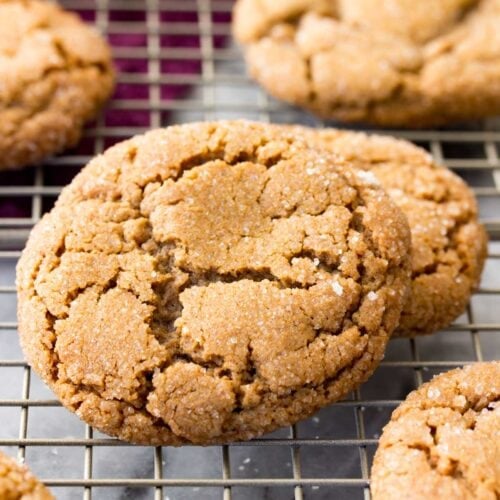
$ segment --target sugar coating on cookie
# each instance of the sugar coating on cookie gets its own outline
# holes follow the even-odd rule
[[[500,497],[500,361],[479,363],[439,375],[410,394],[404,402],[393,413],[390,423],[385,427],[374,460],[371,477],[371,489],[373,500],[387,500],[405,498],[415,500],[459,499],[494,499]]]
[[[53,500],[54,498],[47,488],[34,477],[27,467],[19,464],[17,462],[1,453],[0,454],[0,498],[3,500]]]
[[[340,0],[238,0],[234,10],[233,30],[237,40],[243,44],[250,74],[275,97],[306,108],[323,117],[351,121],[360,121],[389,126],[433,126],[461,120],[475,119],[500,114],[500,0],[490,0]]]
[[[396,326],[409,284],[409,231],[405,217],[378,185],[367,182],[348,166],[340,166],[327,153],[318,153],[266,124],[239,121],[184,125],[153,131],[115,146],[93,160],[63,191],[54,209],[35,227],[18,265],[19,325],[22,345],[27,359],[68,408],[102,431],[133,442],[158,444],[205,443],[247,439],[304,418],[321,407],[340,398],[364,381],[380,361],[389,337]]]
[[[76,15],[66,12],[51,2],[36,0],[1,0],[0,8],[0,169],[16,168],[36,163],[51,155],[76,144],[80,137],[84,123],[94,118],[98,111],[113,89],[114,77],[109,47],[99,34],[80,20]]]
[[[412,277],[411,290],[394,336],[412,336],[432,333],[447,326],[465,311],[471,294],[478,286],[487,251],[487,236],[483,225],[479,223],[477,204],[473,193],[462,179],[448,169],[435,163],[427,152],[408,142],[388,137],[330,129],[317,130],[299,126],[284,128],[297,135],[313,147],[325,148],[330,152],[344,158],[351,164],[362,170],[367,181],[378,182],[402,210],[408,219],[412,236]]]

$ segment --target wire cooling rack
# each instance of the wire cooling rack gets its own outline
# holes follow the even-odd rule
[[[418,340],[391,340],[385,360],[374,376],[348,399],[324,409],[310,420],[253,441],[220,447],[149,448],[129,445],[97,433],[62,408],[22,359],[16,331],[15,265],[31,227],[52,205],[61,188],[96,153],[115,142],[152,127],[195,120],[241,117],[266,121],[303,123],[315,126],[326,125],[308,115],[270,99],[246,77],[240,53],[230,40],[230,0],[67,0],[62,3],[104,32],[113,46],[115,59],[120,72],[116,95],[100,119],[88,128],[80,146],[38,167],[17,172],[0,173],[0,449],[27,462],[60,499],[192,499],[296,499],[369,498],[369,471],[378,436],[395,406],[414,388],[436,373],[470,362],[500,358],[500,241],[500,198],[500,123],[497,119],[452,129],[427,131],[391,131],[424,147],[467,180],[478,196],[482,217],[490,235],[489,255],[482,284],[464,315],[445,331]]]

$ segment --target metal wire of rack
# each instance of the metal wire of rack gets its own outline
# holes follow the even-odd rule
[[[118,89],[112,102],[97,122],[89,127],[80,146],[29,170],[0,173],[0,449],[27,462],[60,499],[132,498],[177,499],[292,499],[369,498],[369,470],[379,434],[394,408],[408,392],[436,373],[470,362],[500,358],[500,240],[500,121],[494,120],[459,128],[424,131],[397,130],[390,133],[416,142],[467,180],[478,196],[482,217],[490,235],[489,255],[481,287],[472,299],[466,314],[444,331],[423,339],[391,341],[385,360],[372,378],[348,399],[323,410],[310,420],[252,441],[219,447],[148,448],[129,445],[96,432],[65,411],[23,361],[16,334],[14,267],[31,228],[52,205],[61,188],[96,153],[115,142],[149,128],[186,121],[225,118],[245,118],[277,122],[298,122],[320,127],[326,124],[270,98],[246,77],[240,52],[230,41],[230,15],[232,0],[63,0],[63,6],[76,11],[109,37],[120,72]]]

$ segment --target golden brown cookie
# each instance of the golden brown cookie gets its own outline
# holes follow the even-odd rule
[[[20,465],[12,459],[0,453],[0,499],[5,500],[53,500],[54,498],[46,487],[36,479],[26,466]]]
[[[385,427],[374,460],[371,478],[371,491],[374,500],[394,500],[403,498],[411,500],[471,499],[494,500],[500,496],[500,362],[496,361],[468,366],[439,375],[410,394],[404,402],[394,411],[390,423]]]
[[[99,155],[63,191],[54,209],[35,227],[18,265],[19,330],[27,360],[67,407],[90,424],[107,433],[132,442],[152,444],[211,443],[247,439],[307,417],[315,410],[340,398],[367,379],[381,359],[390,334],[397,324],[409,283],[409,230],[405,217],[384,192],[361,172],[339,164],[326,153],[319,153],[294,142],[293,137],[265,124],[237,121],[176,126],[132,138]]]
[[[323,148],[346,159],[350,164],[374,174],[382,186],[402,210],[408,219],[412,236],[412,276],[411,291],[405,304],[395,336],[412,336],[432,333],[447,326],[465,311],[471,294],[478,286],[487,251],[487,237],[483,225],[478,222],[477,204],[473,193],[460,178],[448,169],[435,163],[427,152],[408,142],[388,137],[330,129],[319,130],[298,126],[284,128],[293,134],[297,134],[311,146]]]
[[[298,0],[238,0],[234,10],[234,35],[244,45],[249,72],[272,96],[306,108],[322,117],[350,121],[359,121],[388,126],[424,127],[500,114],[500,0]]]
[[[63,10],[51,2],[39,0],[0,0],[0,169],[14,168],[34,164],[53,154],[76,144],[80,137],[84,124],[95,117],[103,103],[110,96],[114,83],[114,75],[109,48],[106,43],[94,30],[83,23],[78,17]]]

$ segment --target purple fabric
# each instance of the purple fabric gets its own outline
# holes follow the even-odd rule
[[[147,33],[114,33],[107,36],[112,47],[118,49],[122,57],[115,56],[115,63],[119,72],[133,73],[140,75],[148,75],[148,58],[126,58],[126,49],[147,48]],[[106,126],[118,127],[150,127],[149,111],[146,104],[145,109],[105,109],[104,114],[104,122]],[[178,59],[165,57],[160,57],[160,71],[162,76],[173,75],[196,75],[201,73],[201,59]],[[0,218],[22,218],[31,216],[31,197],[5,197],[1,196],[0,201]],[[82,166],[71,166],[55,166],[44,169],[44,186],[58,186],[67,184]],[[160,39],[160,46],[165,49],[186,48],[196,49],[200,47],[200,37],[196,34],[189,35],[161,34]],[[125,100],[148,100],[150,88],[147,84],[132,84],[119,82],[117,86],[113,99]],[[34,168],[28,168],[23,170],[11,172],[0,172],[0,185],[32,186],[34,181]],[[189,84],[160,84],[160,94],[162,102],[176,101],[185,97],[190,89]],[[109,22],[134,22],[145,29],[146,13],[141,11],[126,11],[110,10],[109,15]],[[198,14],[195,12],[160,11],[160,23],[198,23]],[[84,138],[77,147],[64,153],[66,155],[94,155],[95,147],[93,138]],[[230,14],[226,12],[213,12],[212,17],[214,25],[220,24],[224,25],[230,22]],[[87,22],[92,23],[96,21],[96,13],[92,10],[79,10],[78,14]],[[226,36],[213,35],[213,43],[216,48],[223,47]],[[50,209],[56,198],[45,196],[42,203],[44,211]],[[104,146],[108,147],[126,137],[104,137]],[[161,113],[163,119],[169,111],[165,111]]]

